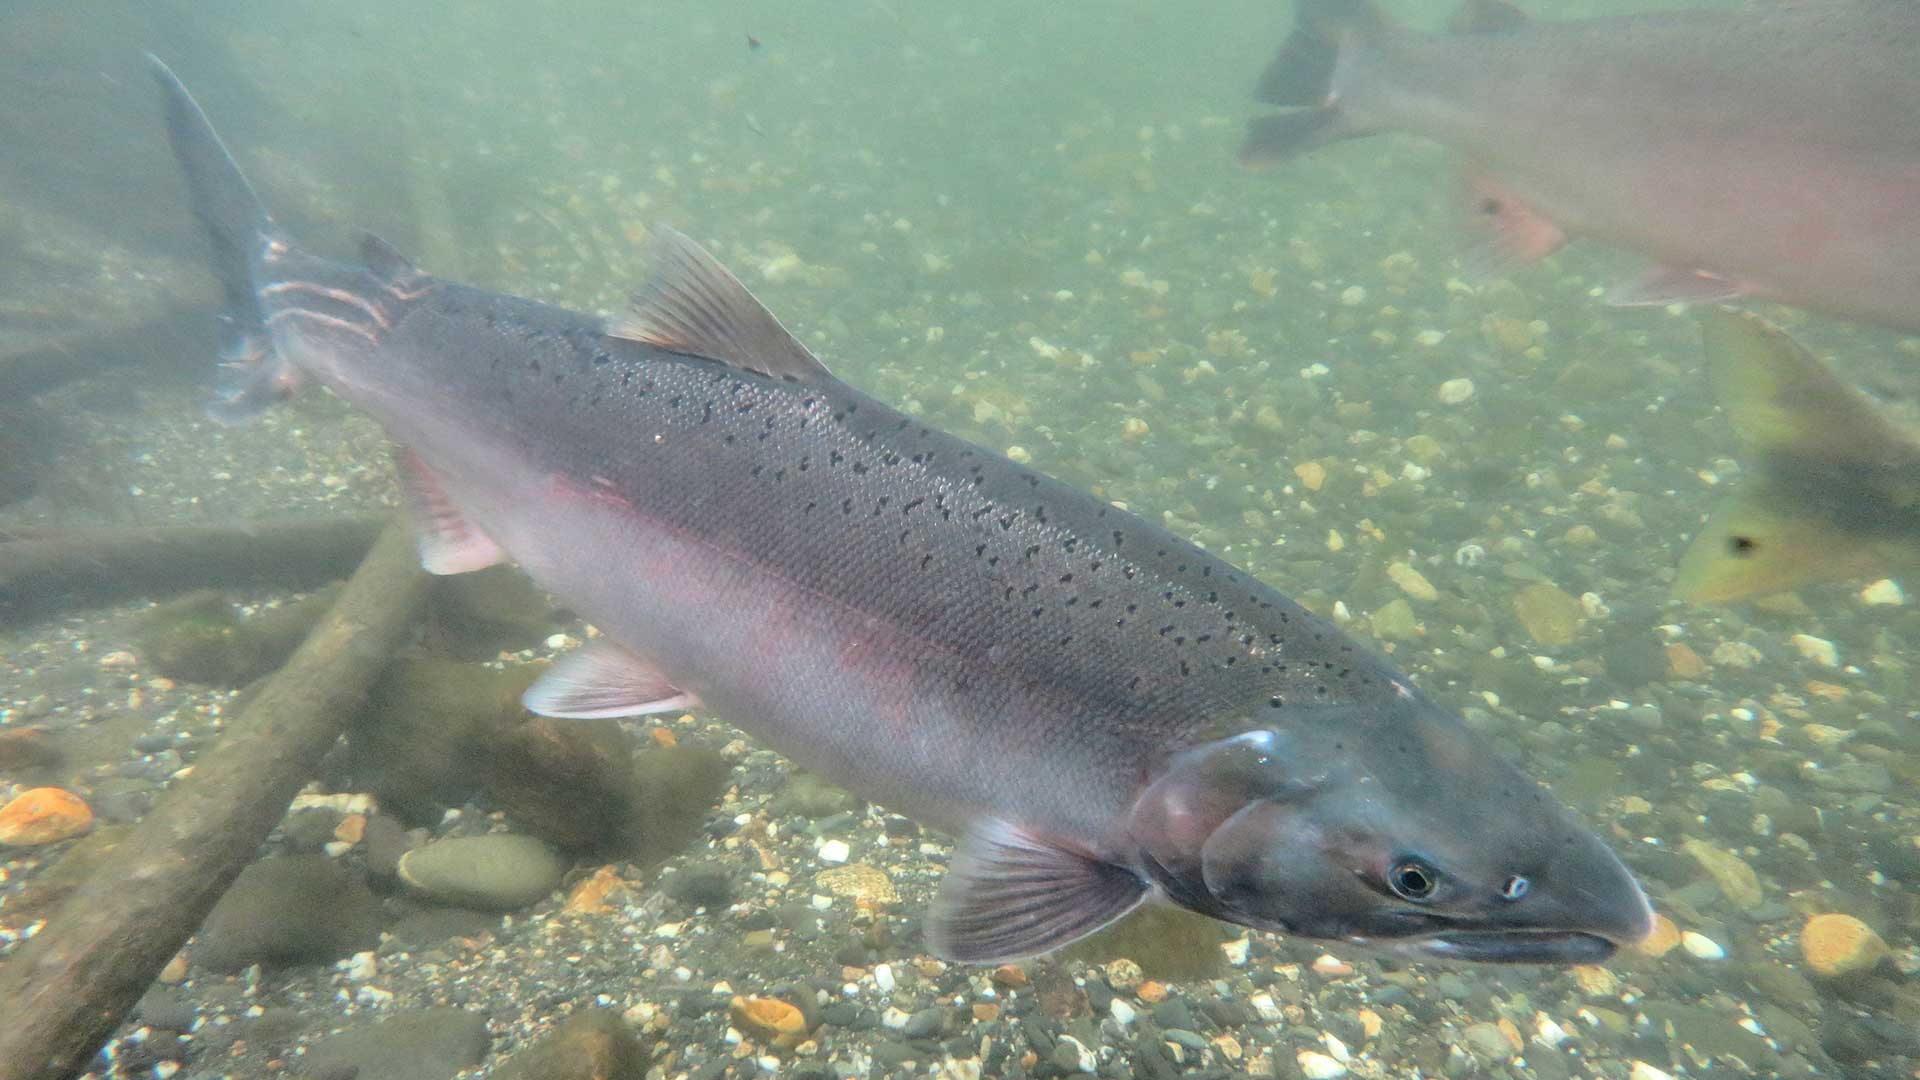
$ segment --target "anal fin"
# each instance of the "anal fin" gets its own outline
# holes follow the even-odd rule
[[[395,461],[404,501],[415,526],[422,567],[432,574],[447,575],[476,571],[506,560],[506,554],[492,539],[466,519],[447,494],[437,474],[410,449],[396,448]]]
[[[948,960],[972,963],[999,963],[1053,951],[1105,927],[1138,907],[1148,897],[1152,886],[1131,870],[998,819],[978,823],[957,849],[929,913],[926,934],[932,952]]]
[[[683,711],[699,704],[697,697],[674,686],[670,680],[637,654],[605,641],[592,643],[560,658],[523,695],[523,704],[534,714],[567,719],[598,719]]]

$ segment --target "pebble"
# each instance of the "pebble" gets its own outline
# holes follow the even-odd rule
[[[575,1012],[544,1038],[517,1052],[491,1073],[498,1080],[636,1080],[644,1075],[649,1064],[647,1049],[619,1014],[608,1008],[590,1007]]]
[[[1836,978],[1870,971],[1888,955],[1888,947],[1875,931],[1860,919],[1841,913],[1823,913],[1809,917],[1801,932],[1802,954],[1815,972],[1825,977]]]
[[[836,839],[830,839],[821,842],[817,850],[818,857],[821,861],[831,864],[841,864],[847,862],[851,854],[850,847],[846,842]]]
[[[805,1039],[808,1033],[807,1022],[803,1011],[790,1002],[774,997],[750,996],[736,996],[731,999],[730,1012],[734,1023],[747,1033],[755,1038],[782,1048],[792,1048]]]
[[[1438,591],[1422,573],[1407,563],[1396,562],[1389,565],[1386,572],[1390,580],[1412,599],[1427,602],[1432,602],[1438,599]]]
[[[1137,1017],[1137,1011],[1122,998],[1116,997],[1109,1002],[1108,1012],[1116,1022],[1124,1026],[1132,1024]]]
[[[379,902],[355,874],[323,856],[305,854],[266,858],[245,868],[217,903],[201,927],[192,960],[203,968],[220,972],[237,971],[255,964],[271,967],[330,962],[376,946],[383,919]]]
[[[1829,640],[1798,632],[1790,638],[1790,642],[1805,658],[1827,668],[1837,668],[1840,662],[1836,646]]]
[[[1685,951],[1696,958],[1706,960],[1720,960],[1726,956],[1724,948],[1719,944],[1706,936],[1694,931],[1686,931],[1681,934],[1680,943]]]
[[[379,971],[375,953],[370,950],[364,950],[353,954],[342,966],[349,981],[363,982],[374,978]]]
[[[1475,386],[1471,378],[1459,377],[1442,382],[1437,392],[1438,399],[1442,404],[1453,405],[1463,404],[1475,395]]]
[[[0,809],[0,845],[24,847],[56,843],[85,833],[92,825],[94,815],[85,800],[61,788],[44,787],[27,790]]]
[[[301,1074],[316,1077],[355,1075],[382,1080],[450,1080],[457,1072],[479,1065],[490,1043],[485,1014],[454,1008],[434,1008],[404,1012],[379,1022],[349,1028],[317,1041],[298,1062]]]
[[[398,877],[415,890],[447,904],[486,911],[512,911],[528,907],[556,890],[568,865],[541,841],[525,836],[503,833],[440,840],[406,853],[398,862]]]
[[[1346,1074],[1348,1070],[1346,1066],[1327,1054],[1311,1050],[1302,1050],[1295,1055],[1301,1074],[1309,1080],[1333,1080]]]
[[[1880,579],[1870,584],[1861,590],[1859,597],[1861,603],[1868,606],[1896,606],[1904,604],[1904,595],[1900,585],[1889,579]]]

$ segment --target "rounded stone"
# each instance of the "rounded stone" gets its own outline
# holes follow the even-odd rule
[[[427,896],[450,905],[488,911],[514,911],[530,906],[557,889],[568,865],[541,841],[529,837],[503,833],[441,840],[406,853],[398,862],[398,875],[404,883]]]

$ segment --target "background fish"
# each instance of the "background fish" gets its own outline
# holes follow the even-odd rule
[[[1367,0],[1299,0],[1297,26],[1258,84],[1260,101],[1304,108],[1253,122],[1242,160],[1265,165],[1330,142],[1393,130],[1416,132],[1461,152],[1468,175],[1468,215],[1483,238],[1477,261],[1516,263],[1541,258],[1573,236],[1588,236],[1651,256],[1653,268],[1609,294],[1620,305],[1760,297],[1909,330],[1920,330],[1920,65],[1920,5],[1903,0],[1806,0],[1535,25],[1499,0],[1470,1],[1453,35],[1427,35],[1390,26]]]
[[[700,706],[737,721],[802,764],[888,805],[964,836],[928,923],[930,944],[946,957],[985,962],[1045,952],[1091,932],[1154,896],[1245,925],[1481,961],[1594,962],[1650,931],[1649,904],[1619,860],[1552,798],[1438,706],[1332,626],[1206,552],[1131,514],[896,411],[841,382],[699,246],[669,229],[656,232],[651,275],[615,321],[431,278],[373,238],[359,268],[302,253],[268,215],[184,88],[160,66],[171,138],[228,299],[231,383],[214,413],[243,421],[312,379],[373,414],[396,442],[427,569],[456,574],[510,558],[606,634],[558,663],[526,695],[530,709],[553,716],[628,716]]]
[[[1700,314],[1709,373],[1731,426],[1749,449],[1747,473],[1736,492],[1716,506],[1681,561],[1673,592],[1677,600],[1722,603],[1820,582],[1853,580],[1920,567],[1920,443],[1891,423],[1865,396],[1848,386],[1782,330],[1753,315],[1716,309]]]

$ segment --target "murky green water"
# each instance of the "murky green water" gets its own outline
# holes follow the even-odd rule
[[[575,307],[614,311],[639,274],[638,242],[660,221],[705,241],[844,379],[914,414],[1154,517],[1346,626],[1525,763],[1615,844],[1682,942],[1578,972],[1454,968],[1190,926],[1156,957],[1145,935],[1009,974],[944,965],[926,957],[918,922],[947,855],[946,841],[803,776],[715,718],[691,714],[543,748],[511,705],[517,666],[575,645],[589,629],[505,577],[442,604],[433,628],[269,843],[252,899],[151,991],[96,1071],[128,1076],[448,1076],[464,1065],[506,1074],[569,1016],[607,1009],[598,1037],[633,1076],[1540,1076],[1909,1075],[1920,1046],[1915,944],[1920,740],[1909,708],[1914,606],[1876,576],[1734,607],[1671,603],[1673,569],[1707,506],[1741,478],[1740,448],[1712,403],[1692,319],[1595,302],[1633,259],[1585,244],[1491,285],[1462,271],[1448,155],[1412,139],[1359,140],[1264,174],[1234,164],[1252,81],[1290,21],[1278,4],[936,5],[859,0],[838,5],[639,3],[504,13],[469,5],[209,5],[115,13],[31,2],[0,15],[0,377],[17,379],[0,406],[0,529],[141,526],[374,510],[393,504],[390,467],[372,422],[317,394],[247,429],[217,430],[200,417],[215,290],[162,137],[140,50],[159,51],[199,95],[266,199],[301,237],[343,254],[360,226],[378,231],[436,274]],[[0,794],[54,785],[82,795],[101,829],[138,821],[217,735],[260,659],[231,653],[298,595],[254,580],[155,617],[146,601],[35,614],[0,635]],[[492,904],[395,877],[402,850],[501,831],[542,838],[566,857],[484,856],[534,900]],[[1894,334],[1772,308],[1766,313],[1902,414],[1918,350]],[[1884,962],[1838,978],[1813,971],[1804,948],[1811,916],[1861,919],[1887,944]],[[71,845],[0,848],[0,942],[58,929],[18,903]],[[380,1040],[431,1049],[414,1065],[378,1064]],[[1548,17],[1628,9],[1568,3]]]

